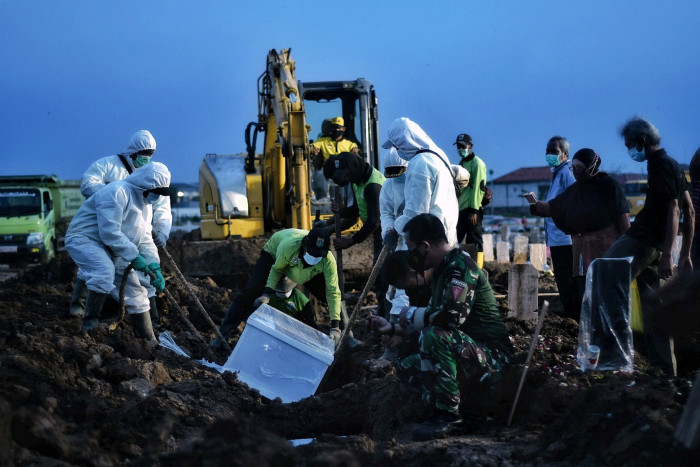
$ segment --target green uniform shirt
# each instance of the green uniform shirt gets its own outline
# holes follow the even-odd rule
[[[339,154],[343,152],[352,152],[353,149],[359,147],[356,143],[347,139],[342,139],[336,142],[333,138],[326,136],[322,136],[312,143],[313,146],[319,149],[323,153],[324,162],[328,160],[330,156]]]
[[[485,192],[481,190],[481,185],[486,186],[487,177],[486,166],[484,162],[475,155],[470,161],[463,157],[459,164],[470,172],[470,180],[468,186],[463,188],[459,200],[459,211],[469,208],[477,210],[482,209],[482,200]]]
[[[368,180],[361,184],[351,184],[357,204],[360,219],[365,223],[367,220],[367,203],[364,196],[364,192],[367,185],[374,183],[374,184],[383,185],[385,181],[384,175],[376,169],[372,168],[372,174]]]
[[[339,320],[341,296],[338,284],[336,261],[333,255],[329,250],[326,257],[317,264],[312,266],[304,266],[299,254],[301,249],[303,239],[309,232],[305,230],[295,229],[285,229],[274,234],[263,248],[276,259],[270,271],[266,287],[274,289],[281,278],[285,275],[294,282],[298,284],[304,284],[318,274],[323,274],[325,280],[326,300],[331,320]]]
[[[293,317],[296,317],[309,301],[309,299],[302,292],[295,288],[289,298],[279,297],[275,292],[269,296],[270,298],[269,305],[284,313]]]
[[[460,329],[475,341],[503,352],[508,356],[512,355],[512,346],[491,287],[484,273],[469,255],[457,248],[448,253],[443,262],[436,270],[433,285],[433,292],[428,308],[417,308],[414,315],[413,323],[416,331],[428,326],[437,326],[449,329]]]

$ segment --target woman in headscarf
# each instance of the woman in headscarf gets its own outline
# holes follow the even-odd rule
[[[593,149],[585,148],[578,151],[573,157],[572,168],[576,182],[559,195],[548,202],[538,201],[530,205],[530,210],[533,215],[552,218],[556,226],[566,234],[570,235],[572,240],[574,292],[579,311],[585,289],[585,278],[588,267],[593,260],[603,256],[608,249],[630,226],[629,213],[629,205],[618,182],[608,174],[600,171],[601,158]]]

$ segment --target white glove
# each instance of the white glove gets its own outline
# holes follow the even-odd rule
[[[268,304],[270,299],[268,294],[264,294],[262,295],[256,299],[253,305],[253,309],[255,310],[261,306],[263,304]]]
[[[330,338],[334,341],[335,347],[337,347],[340,341],[341,336],[341,332],[340,328],[330,328],[329,335]]]
[[[154,241],[155,245],[158,247],[165,247],[167,242],[168,238],[164,233],[160,232],[155,232]]]

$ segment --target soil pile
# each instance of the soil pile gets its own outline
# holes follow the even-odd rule
[[[636,355],[634,373],[579,371],[575,359],[578,330],[576,322],[549,315],[545,321],[510,428],[505,425],[536,323],[510,319],[506,322],[516,350],[515,365],[498,386],[470,388],[463,398],[464,430],[444,440],[411,442],[410,429],[423,415],[419,396],[400,394],[394,368],[376,360],[383,350],[358,326],[355,333],[369,344],[363,349],[345,353],[337,364],[327,391],[291,404],[263,398],[258,391],[239,381],[234,373],[220,373],[194,361],[204,359],[223,364],[227,358],[226,352],[212,353],[206,343],[215,336],[183,287],[165,270],[169,289],[204,339],[194,335],[171,305],[159,299],[164,323],[179,346],[194,358],[182,357],[162,347],[150,348],[146,342],[135,338],[127,321],[118,323],[119,307],[113,302],[106,307],[100,329],[89,334],[81,330],[79,319],[66,317],[76,268],[65,253],[45,267],[30,270],[23,278],[0,283],[0,465],[52,464],[111,465],[418,465],[433,464],[456,465],[537,465],[604,464],[627,465],[693,465],[700,456],[675,443],[672,436],[700,365],[700,346],[697,334],[676,343],[680,376],[670,380]],[[219,323],[235,292],[208,278],[188,278],[214,322]],[[491,263],[487,266],[497,294],[506,292],[507,270]],[[540,290],[552,291],[553,280],[543,276]],[[294,447],[288,440],[315,438],[313,442]],[[350,307],[360,291],[347,294]],[[505,300],[500,300],[504,316],[507,310]]]

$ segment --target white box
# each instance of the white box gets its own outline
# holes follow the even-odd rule
[[[259,390],[262,395],[270,399],[278,397],[285,403],[297,401],[314,394],[334,356],[334,345],[332,340],[325,334],[312,328],[268,305],[261,305],[248,319],[244,330],[223,369],[238,372],[238,378],[250,386]]]

